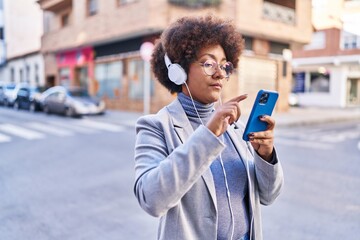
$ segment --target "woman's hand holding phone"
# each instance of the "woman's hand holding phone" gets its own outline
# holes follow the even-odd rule
[[[272,113],[278,98],[278,93],[274,91],[264,90],[260,90],[257,95],[243,134],[243,139],[250,142],[256,151],[261,157],[267,161],[271,161],[272,158],[274,137],[273,131],[275,126],[275,120],[271,116]]]
[[[267,115],[264,115],[260,117],[260,121],[266,122],[267,124],[267,130],[259,132],[253,132],[249,134],[249,140],[255,150],[263,159],[267,161],[271,161],[273,153],[274,145],[274,135],[275,121],[272,117]]]

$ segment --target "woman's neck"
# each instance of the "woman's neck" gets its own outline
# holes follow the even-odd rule
[[[187,116],[192,117],[197,117],[195,118],[201,117],[199,118],[204,119],[210,116],[214,108],[214,103],[208,104],[204,104],[192,99],[188,96],[181,92],[179,93],[178,94],[178,98],[187,115]],[[194,108],[194,104],[196,108],[195,110]],[[197,114],[198,111],[199,115],[199,117]]]

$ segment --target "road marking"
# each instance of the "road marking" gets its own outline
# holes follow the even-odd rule
[[[108,123],[105,123],[88,120],[81,120],[74,123],[81,125],[82,126],[98,129],[114,132],[120,132],[124,131],[124,127],[123,127],[116,125]]]
[[[28,124],[25,125],[27,126],[34,129],[44,132],[49,133],[54,135],[63,137],[64,136],[72,136],[73,134],[72,132],[67,130],[61,129],[60,128],[48,125],[39,123],[37,122],[32,122]]]
[[[357,146],[360,151],[360,142],[358,142],[358,146]]]
[[[10,142],[11,141],[11,137],[10,137],[6,135],[4,135],[0,133],[0,142]]]
[[[307,148],[318,149],[326,150],[332,148],[332,145],[330,144],[315,142],[306,141],[287,139],[279,139],[275,140],[275,142],[276,144],[294,146]]]
[[[319,140],[324,142],[335,143],[341,142],[346,140],[347,139],[354,139],[360,136],[360,132],[355,131],[351,130],[353,131],[334,132],[331,132],[320,137]]]
[[[98,130],[82,127],[78,125],[73,124],[73,122],[66,123],[56,122],[50,122],[47,124],[56,125],[63,128],[72,130],[78,132],[87,134],[96,133],[98,132]]]
[[[322,129],[317,129],[317,128],[315,129],[305,129],[305,131],[301,130],[302,131],[297,130],[293,130],[287,129],[282,130],[282,129],[275,132],[275,134],[279,136],[290,137],[297,137],[301,135],[304,135],[309,136],[309,135],[313,136],[322,131]]]
[[[9,124],[1,124],[0,126],[0,130],[7,133],[23,138],[30,140],[36,139],[40,139],[45,138],[45,135],[41,133],[29,130],[15,125]]]
[[[342,131],[339,130],[335,131],[331,130],[327,130],[322,132],[317,129],[313,129],[315,130],[302,132],[289,131],[279,132],[276,136],[288,138],[293,138],[308,142],[310,141],[316,142],[333,143],[337,143],[345,141],[348,139],[355,139],[359,137],[360,137],[360,131],[357,131],[357,129],[342,130]]]

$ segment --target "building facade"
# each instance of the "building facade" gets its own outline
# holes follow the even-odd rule
[[[289,50],[293,44],[304,45],[310,41],[312,32],[311,21],[311,0],[298,1],[294,0],[223,0],[213,1],[159,0],[155,1],[147,0],[110,0],[106,1],[92,0],[38,0],[39,4],[44,12],[44,34],[42,38],[42,52],[45,58],[45,74],[46,82],[58,85],[76,85],[86,87],[91,94],[99,96],[105,99],[109,108],[136,111],[141,111],[144,107],[144,62],[141,58],[139,49],[143,42],[155,42],[165,28],[179,17],[204,15],[210,13],[226,19],[233,20],[245,37],[246,49],[240,60],[237,73],[229,82],[223,94],[224,100],[243,93],[249,93],[250,98],[244,107],[249,109],[257,91],[262,88],[280,91],[280,97],[276,110],[285,112],[288,107],[288,96],[291,86],[291,65],[283,53]],[[154,112],[175,98],[152,77],[150,86],[151,112]]]
[[[36,86],[45,86],[44,75],[44,61],[40,50],[41,48],[41,37],[43,33],[42,16],[42,11],[35,0],[28,1],[16,0],[2,0],[0,3],[0,75],[0,81],[6,83],[10,82],[15,83],[27,83]]]
[[[325,2],[320,2],[315,6],[321,9],[323,15],[328,6],[328,14],[322,17],[323,21],[318,20],[314,26],[318,28],[313,35],[311,43],[298,50],[293,50],[293,86],[292,91],[298,96],[298,104],[302,106],[337,107],[347,107],[360,106],[360,1],[344,1],[332,1],[334,7]],[[326,21],[326,16],[331,16],[330,21]]]

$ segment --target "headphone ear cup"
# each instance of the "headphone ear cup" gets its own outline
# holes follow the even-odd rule
[[[181,85],[185,83],[187,79],[187,75],[184,69],[178,64],[171,64],[168,68],[168,76],[171,81],[178,85]]]

